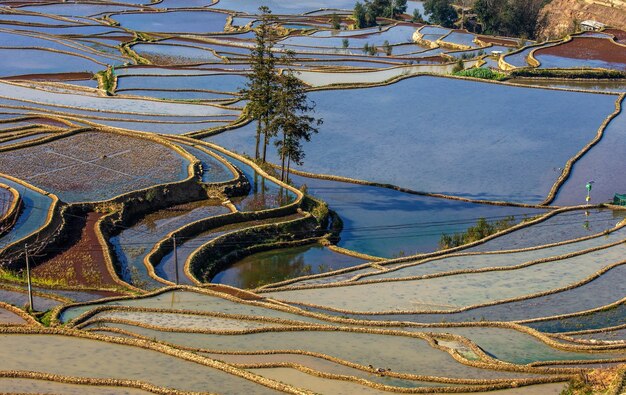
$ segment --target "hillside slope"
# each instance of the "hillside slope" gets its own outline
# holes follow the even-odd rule
[[[626,29],[626,0],[552,0],[549,4],[544,7],[540,15],[545,18],[545,22],[539,33],[540,38],[557,38],[573,31],[575,21],[579,22],[588,19],[592,19],[622,29]]]

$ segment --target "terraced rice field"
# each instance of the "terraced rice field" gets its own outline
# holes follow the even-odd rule
[[[314,140],[308,146],[307,163],[298,169],[317,174],[329,174],[379,183],[388,183],[416,191],[426,191],[478,199],[539,203],[545,199],[565,163],[595,137],[598,129],[615,108],[616,96],[530,89],[433,77],[417,77],[402,80],[393,84],[372,88],[314,92],[311,96],[316,103],[316,112],[326,120],[320,131],[328,136],[324,141]],[[240,129],[230,130],[211,138],[211,142],[223,145],[238,152],[249,154],[253,151],[254,123]],[[371,109],[357,119],[347,119],[343,114],[353,114],[362,108]],[[562,148],[557,154],[551,150],[557,140]],[[500,127],[507,123],[507,134],[502,137]],[[349,133],[350,127],[357,128],[361,133]],[[424,92],[440,92],[436,95],[425,95]],[[563,114],[564,118],[554,117],[553,114]],[[517,109],[501,112],[500,108]],[[440,147],[447,141],[444,153]],[[546,127],[553,133],[544,134]],[[471,177],[475,174],[482,174],[479,178]],[[499,171],[488,171],[495,166]],[[450,142],[457,139],[458,145]],[[539,105],[540,111],[533,110]]]
[[[612,39],[608,38],[590,37],[587,36],[583,37],[576,37],[571,41],[561,45],[544,48],[535,51],[534,56],[541,64],[541,68],[568,68],[585,66],[586,67],[610,69],[622,70],[626,70],[626,47],[616,44]]]
[[[9,173],[22,178],[58,195],[61,199],[68,202],[106,200],[121,194],[153,185],[181,180],[187,177],[189,160],[169,147],[147,140],[117,134],[96,132],[85,132],[43,144],[6,152],[0,159],[0,171]]]
[[[626,226],[624,162],[624,32],[615,29],[575,34],[549,42],[477,34],[467,30],[410,22],[413,9],[424,13],[424,2],[409,0],[405,13],[394,19],[378,18],[379,26],[356,29],[351,18],[354,1],[148,0],[48,2],[0,0],[0,357],[0,392],[84,394],[297,394],[490,393],[508,395],[561,394],[571,380],[589,380],[607,395],[622,394],[626,356]],[[257,124],[244,89],[255,69],[251,55],[262,4],[272,8],[277,69],[291,69],[302,82],[322,124],[282,178],[276,137],[260,135],[260,158],[255,159]],[[505,81],[487,81],[454,75],[458,67],[496,70]],[[291,62],[281,56],[293,50]]]

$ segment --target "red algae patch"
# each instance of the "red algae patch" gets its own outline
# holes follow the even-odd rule
[[[537,50],[534,56],[549,55],[574,59],[586,60],[591,59],[598,60],[610,63],[620,63],[626,65],[626,47],[615,44],[612,40],[602,38],[588,37],[577,37],[563,44]]]
[[[626,31],[621,30],[617,29],[606,29],[602,32],[606,33],[611,34],[614,36],[616,41],[626,41]]]

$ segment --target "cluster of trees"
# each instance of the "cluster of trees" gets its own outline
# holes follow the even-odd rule
[[[368,44],[370,43],[365,43],[363,47],[363,53],[367,55],[373,56],[377,54],[377,50],[376,46],[372,45]]]
[[[261,14],[260,23],[255,32],[256,45],[251,52],[251,66],[252,70],[242,94],[249,102],[247,107],[249,114],[257,123],[256,131],[255,160],[266,163],[267,148],[273,140],[281,160],[281,180],[288,179],[291,162],[301,165],[305,156],[302,146],[303,141],[310,141],[312,135],[318,132],[317,128],[323,121],[307,115],[314,110],[315,104],[308,100],[305,84],[295,76],[295,71],[287,67],[280,74],[277,69],[277,62],[288,66],[293,63],[294,52],[288,52],[277,59],[273,50],[276,37],[274,20],[268,7],[263,6],[259,8]]]
[[[535,38],[539,27],[541,26],[540,11],[550,0],[475,0],[473,9],[481,24],[483,32],[487,34]],[[451,28],[460,17],[451,0],[425,0],[424,5],[424,12],[429,18],[429,22]]]
[[[474,6],[474,10],[480,20],[484,33],[490,34],[512,36],[530,38],[535,38],[541,23],[540,18],[540,12],[543,7],[550,0],[477,0]]]
[[[438,24],[445,27],[451,28],[458,19],[458,14],[456,10],[452,5],[452,0],[426,0],[424,3],[424,12],[429,18],[429,22],[433,24]]]
[[[364,3],[356,2],[353,12],[353,17],[355,21],[355,26],[357,29],[375,26],[377,23],[376,18],[381,17],[395,19],[397,18],[405,12],[407,8],[407,0],[365,0]]]

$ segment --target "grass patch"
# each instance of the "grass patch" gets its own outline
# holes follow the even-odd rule
[[[532,77],[555,78],[578,79],[626,79],[626,72],[614,70],[588,69],[540,69],[520,68],[522,69],[517,69],[510,72],[510,77]]]
[[[53,310],[49,310],[44,313],[40,315],[34,315],[35,319],[43,325],[43,326],[48,327],[51,325],[52,315]]]
[[[38,285],[40,286],[53,288],[54,287],[64,287],[68,285],[65,280],[34,277],[33,277],[31,271],[31,281],[33,285]],[[0,270],[0,281],[4,281],[13,283],[26,284],[27,282],[25,275],[25,273],[17,273],[4,270]]]
[[[99,88],[103,90],[108,94],[111,95],[114,93],[115,83],[115,78],[113,74],[112,68],[108,68],[105,70],[99,71],[97,74],[97,79],[99,83]]]
[[[502,81],[508,78],[506,74],[497,72],[487,68],[470,68],[472,69],[462,70],[453,73],[453,75],[457,76],[475,78],[489,80]]]

